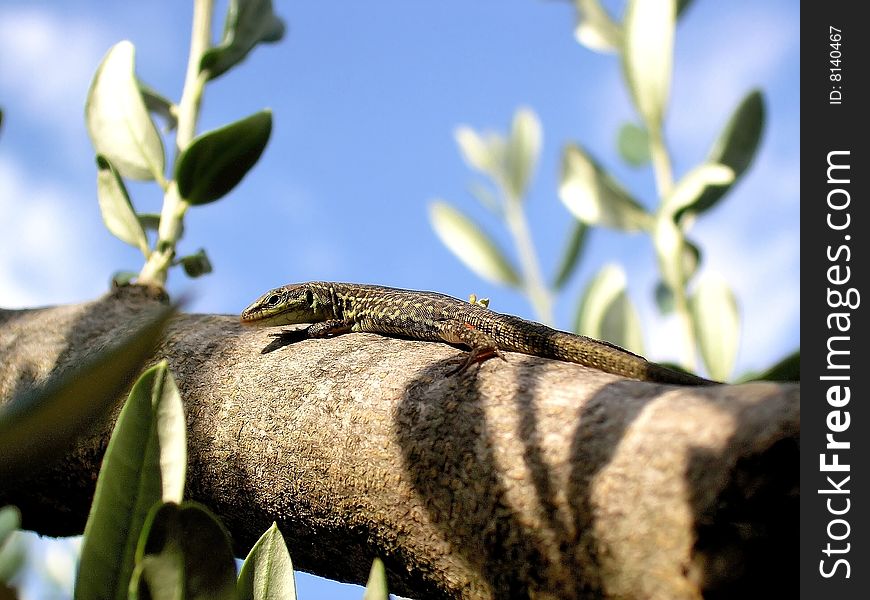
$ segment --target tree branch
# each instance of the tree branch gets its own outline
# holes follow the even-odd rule
[[[463,375],[446,376],[460,351],[446,345],[355,334],[324,340],[307,340],[263,355],[268,331],[242,328],[234,316],[182,315],[175,319],[156,358],[168,357],[188,414],[189,455],[188,496],[214,509],[230,530],[240,556],[274,520],[285,535],[296,568],[341,581],[364,582],[373,556],[384,558],[393,592],[419,597],[544,597],[695,598],[797,591],[799,386],[768,383],[688,388],[630,381],[575,365],[509,353],[507,363],[495,359]],[[158,301],[136,287],[122,289],[94,303],[20,311],[0,311],[0,403],[112,340],[136,316],[154,307]],[[25,527],[49,536],[81,533],[111,425],[106,423],[55,465],[24,480],[0,483],[0,504],[15,503],[22,509]]]

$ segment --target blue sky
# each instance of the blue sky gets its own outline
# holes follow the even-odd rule
[[[651,173],[622,165],[614,145],[615,133],[624,121],[636,120],[615,57],[593,53],[573,41],[574,11],[569,2],[524,0],[412,2],[392,0],[379,2],[275,3],[290,29],[283,43],[259,48],[246,62],[206,89],[200,132],[268,107],[274,111],[274,134],[260,163],[233,193],[218,203],[189,211],[182,253],[206,247],[216,272],[194,282],[173,271],[169,290],[193,292],[192,312],[236,313],[265,289],[285,282],[318,279],[355,281],[440,291],[464,298],[470,292],[491,297],[496,310],[532,317],[531,308],[522,296],[477,279],[440,244],[427,222],[427,205],[436,198],[445,199],[472,215],[507,248],[509,237],[466,191],[475,177],[462,162],[452,135],[458,124],[504,131],[518,106],[534,108],[543,124],[545,145],[526,209],[544,272],[553,274],[572,219],[556,195],[561,148],[570,141],[582,143],[648,206],[656,199]],[[83,301],[103,294],[112,271],[141,267],[139,254],[111,236],[102,225],[96,201],[93,151],[84,129],[83,104],[91,76],[104,52],[124,38],[135,43],[139,78],[175,100],[180,95],[189,35],[190,3],[165,0],[143,3],[5,1],[0,9],[0,102],[5,118],[0,137],[0,307],[21,307]],[[667,133],[678,176],[701,160],[736,104],[752,87],[764,90],[768,111],[767,129],[755,165],[722,206],[700,218],[690,236],[704,249],[704,268],[721,272],[737,292],[745,327],[736,372],[765,367],[799,345],[799,3],[793,0],[715,2],[695,0],[679,25]],[[570,328],[577,299],[588,279],[606,262],[622,263],[645,328],[646,354],[659,361],[675,357],[668,345],[676,323],[659,317],[650,299],[657,272],[648,239],[596,229],[579,272],[557,303],[557,326]],[[132,186],[133,201],[141,211],[157,212],[160,198],[149,186]],[[607,3],[617,15],[623,3]]]

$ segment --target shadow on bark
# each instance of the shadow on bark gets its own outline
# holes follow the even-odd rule
[[[692,499],[695,517],[695,561],[701,576],[700,584],[707,599],[754,598],[798,597],[800,580],[798,571],[800,542],[799,439],[798,435],[781,439],[759,453],[738,459],[728,479],[728,484],[711,503],[706,499],[702,500],[703,490],[695,489]],[[700,481],[712,463],[721,463],[722,458],[702,449],[696,449],[691,453],[687,473],[688,481]],[[738,414],[737,432],[745,432],[747,425]]]
[[[591,481],[610,461],[628,426],[660,389],[651,385],[648,397],[625,397],[622,419],[614,420],[614,388],[625,386],[621,381],[604,386],[565,426],[575,427],[570,459],[575,468],[570,472],[568,488],[570,515],[559,508],[558,483],[553,480],[552,467],[544,449],[534,399],[540,360],[521,358],[517,380],[523,382],[522,393],[505,399],[516,413],[522,454],[543,529],[522,522],[506,496],[504,465],[500,466],[493,453],[494,444],[483,408],[475,369],[451,379],[449,384],[465,402],[456,401],[454,394],[432,391],[448,368],[449,361],[426,370],[409,386],[397,413],[395,428],[407,473],[428,512],[451,547],[482,575],[495,597],[521,598],[543,592],[562,598],[600,597],[602,586],[594,560],[598,543],[588,525],[594,517],[590,496]],[[570,561],[571,580],[564,579],[565,564],[549,565],[545,547],[555,545]],[[606,420],[607,439],[601,439],[602,422]],[[437,590],[424,590],[424,597]],[[553,578],[553,570],[564,573]],[[610,403],[605,410],[603,398]]]
[[[617,381],[604,386],[564,421],[570,441],[568,485],[554,476],[553,461],[545,449],[535,400],[536,372],[544,362],[522,358],[517,379],[523,387],[519,393],[502,401],[515,411],[521,454],[534,498],[521,513],[512,507],[517,491],[509,496],[506,468],[494,454],[493,428],[488,425],[475,370],[443,382],[449,362],[426,370],[410,384],[397,411],[395,431],[404,459],[404,468],[432,522],[437,524],[444,539],[484,580],[489,590],[466,590],[462,593],[517,598],[539,595],[562,598],[599,598],[607,595],[613,575],[613,555],[625,549],[612,549],[593,527],[600,520],[592,491],[597,478],[613,462],[616,451],[642,411],[670,387]],[[757,435],[771,441],[754,455],[738,459],[753,434],[746,429],[761,422],[748,416],[754,410],[764,410],[763,403],[749,408],[713,400],[698,399],[735,414],[735,433],[718,451],[690,447],[683,486],[694,523],[694,543],[688,563],[682,565],[683,592],[689,595],[699,592],[710,598],[772,596],[797,587],[798,511],[798,446],[796,438]],[[422,596],[457,594],[456,590],[423,589]],[[626,582],[644,571],[644,565],[633,564]],[[730,473],[722,473],[723,460],[737,463]],[[528,522],[528,505],[535,507],[537,522]],[[645,540],[646,552],[655,552],[655,539]],[[450,385],[447,392],[432,387]]]
[[[122,288],[86,304],[44,309],[44,327],[40,332],[40,352],[33,354],[22,351],[21,356],[32,356],[30,361],[19,362],[14,369],[2,373],[13,380],[3,382],[2,388],[8,391],[2,401],[7,402],[47,384],[75,374],[75,370],[118,342],[117,322],[125,321],[130,327],[125,332],[153,317],[153,311],[169,302],[166,294],[143,288]],[[78,533],[83,530],[96,483],[95,479],[83,479],[70,475],[85,465],[98,464],[107,444],[107,437],[100,435],[100,430],[106,428],[107,416],[118,411],[135,378],[133,374],[122,386],[123,393],[111,396],[118,399],[101,414],[94,414],[77,429],[79,438],[102,439],[97,445],[80,446],[73,452],[65,452],[61,446],[56,455],[44,457],[45,463],[31,464],[27,474],[10,482],[5,482],[4,495],[22,511],[22,529],[38,529],[43,535],[62,536]],[[32,339],[12,336],[2,348],[2,354],[16,356],[19,347],[26,348],[34,343]],[[34,319],[34,310],[6,311],[0,327],[14,329],[14,323],[19,315]],[[143,311],[136,303],[144,300],[151,310]],[[51,504],[55,510],[42,513],[40,507]],[[31,514],[40,514],[38,522],[32,522]],[[48,488],[41,486],[45,481],[54,483]]]

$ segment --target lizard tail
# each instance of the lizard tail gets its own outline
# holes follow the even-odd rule
[[[550,336],[549,344],[554,358],[583,365],[614,374],[652,382],[697,386],[718,384],[716,382],[685,372],[654,363],[617,345],[595,339],[562,332],[554,331]],[[577,338],[582,338],[582,343],[578,344]]]

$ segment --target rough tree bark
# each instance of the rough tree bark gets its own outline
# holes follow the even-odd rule
[[[699,598],[771,593],[779,598],[797,589],[799,386],[768,383],[692,388],[634,382],[575,365],[514,354],[458,376],[445,376],[460,351],[447,345],[352,334],[333,339],[304,341],[264,355],[267,331],[242,329],[235,317],[185,314],[175,318],[155,358],[167,357],[179,385],[188,417],[190,463],[187,496],[210,506],[225,522],[241,556],[274,519],[284,534],[297,568],[342,581],[363,582],[374,555],[384,558],[393,591],[415,597],[509,598],[522,597]],[[92,303],[21,311],[0,311],[0,403],[109,342],[158,301],[131,287]],[[25,527],[50,536],[81,533],[112,420],[106,424],[83,440],[59,463],[19,481],[0,482],[0,504],[15,503],[22,509]]]

